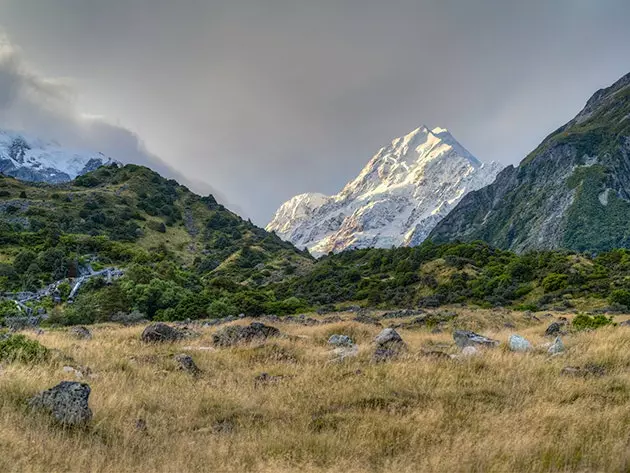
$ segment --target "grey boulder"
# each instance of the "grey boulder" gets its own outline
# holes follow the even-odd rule
[[[554,355],[561,353],[565,351],[565,347],[560,337],[556,337],[553,343],[548,349],[548,353]]]
[[[212,339],[214,346],[227,347],[243,343],[247,343],[257,340],[263,341],[268,338],[280,336],[281,332],[276,328],[272,326],[268,326],[259,322],[254,322],[247,326],[243,326],[235,325],[226,327],[213,334]]]
[[[155,323],[146,327],[142,333],[141,340],[146,343],[174,342],[184,338],[183,333],[172,327],[163,323]]]
[[[374,340],[376,347],[372,359],[376,362],[382,362],[397,358],[402,353],[407,349],[406,345],[396,330],[391,328],[387,328],[380,332]]]
[[[533,348],[532,344],[528,340],[523,337],[519,335],[511,335],[508,340],[508,346],[511,351],[520,352],[527,352],[532,350]]]
[[[92,412],[88,405],[88,401],[91,390],[88,384],[76,382],[64,381],[58,385],[35,396],[28,402],[31,408],[49,412],[60,424],[70,427],[84,425],[88,423],[92,417]]]

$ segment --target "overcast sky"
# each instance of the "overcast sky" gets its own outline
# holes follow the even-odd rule
[[[448,127],[456,138],[482,161],[518,162],[549,133],[576,114],[592,93],[630,72],[630,6],[629,0],[155,0],[0,0],[0,27],[7,37],[0,41],[0,125],[55,137],[64,143],[95,147],[121,160],[148,163],[164,174],[180,177],[201,193],[212,189],[230,207],[264,226],[280,203],[300,192],[334,193],[355,176],[374,153],[392,139],[422,125]]]

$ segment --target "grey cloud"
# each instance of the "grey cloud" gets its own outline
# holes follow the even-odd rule
[[[200,194],[217,193],[209,185],[201,181],[187,178],[157,157],[146,150],[142,142],[136,134],[121,126],[109,123],[104,118],[83,116],[76,108],[74,88],[70,82],[60,79],[47,78],[37,73],[26,64],[21,51],[5,37],[0,37],[0,127],[22,131],[32,135],[55,140],[66,146],[99,151],[123,162],[148,166],[167,177],[174,178]]]
[[[76,81],[82,107],[121,122],[137,132],[160,157],[181,174],[208,182],[259,224],[264,224],[278,205],[295,194],[308,191],[336,193],[384,143],[422,124],[446,127],[481,160],[514,163],[523,158],[547,134],[571,118],[593,92],[630,71],[630,3],[626,0],[281,0],[45,0],[5,0],[0,3],[0,21],[33,62],[52,75],[70,76]],[[113,138],[103,131],[103,147]]]

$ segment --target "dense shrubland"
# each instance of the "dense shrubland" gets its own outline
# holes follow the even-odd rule
[[[66,324],[104,322],[120,314],[138,311],[151,320],[180,320],[235,315],[288,314],[315,309],[327,310],[336,306],[361,305],[384,308],[412,308],[464,303],[484,307],[505,306],[530,310],[563,307],[624,309],[630,305],[630,253],[626,250],[615,250],[597,255],[553,251],[518,254],[493,248],[481,242],[438,244],[428,242],[413,248],[355,250],[327,256],[316,262],[311,257],[223,208],[212,196],[201,197],[147,169],[136,166],[101,168],[67,185],[57,186],[24,183],[8,178],[0,178],[0,290],[9,291],[33,291],[55,281],[74,277],[89,264],[96,270],[113,265],[125,269],[124,277],[110,285],[96,277],[86,284],[72,305],[66,304],[53,308],[50,300],[35,302],[52,314],[51,322]],[[16,304],[0,302],[0,317],[16,316]],[[71,288],[68,281],[58,286],[65,303]]]

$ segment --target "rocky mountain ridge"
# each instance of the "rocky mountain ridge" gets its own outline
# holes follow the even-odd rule
[[[56,142],[33,138],[17,132],[0,130],[0,172],[6,175],[27,181],[52,183],[52,184],[68,182],[101,166],[119,163],[113,159],[101,153],[65,148]]]
[[[464,197],[448,216],[437,225],[429,237],[436,242],[483,240],[498,247],[522,252],[530,250],[563,248],[580,251],[602,251],[622,247],[630,247],[630,73],[609,87],[596,92],[576,117],[550,135],[516,167],[510,166],[501,172],[494,183]]]
[[[463,147],[446,129],[422,126],[399,138],[379,150],[355,179],[348,183],[338,195],[328,196],[317,193],[300,194],[282,205],[266,228],[300,248],[306,247],[316,256],[351,248],[409,246],[420,244],[441,218],[445,216],[466,193],[484,186],[493,181],[500,167],[497,163],[482,163]]]

